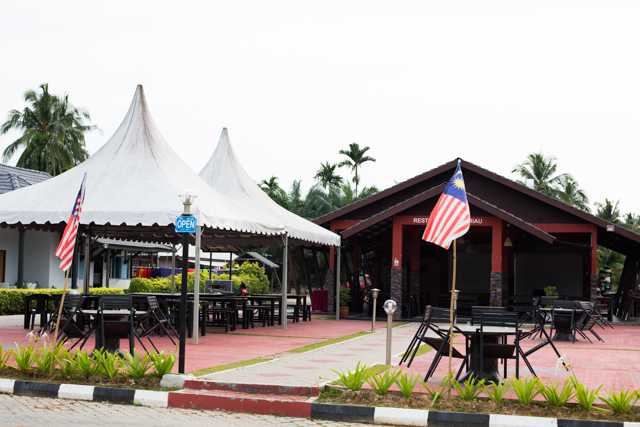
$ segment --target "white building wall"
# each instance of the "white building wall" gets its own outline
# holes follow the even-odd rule
[[[0,228],[0,250],[6,251],[5,266],[5,276],[4,281],[13,285],[17,283],[18,263],[18,246],[19,244],[18,229]]]

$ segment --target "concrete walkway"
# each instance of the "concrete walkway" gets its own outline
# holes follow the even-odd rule
[[[259,384],[297,385],[304,386],[317,386],[328,380],[338,378],[332,370],[354,370],[359,361],[365,364],[384,364],[386,357],[386,345],[387,329],[385,328],[363,336],[302,353],[280,353],[272,360],[267,362],[236,369],[206,375],[200,378],[224,382]],[[396,365],[400,360],[400,356],[408,346],[420,324],[414,323],[392,328],[392,364]]]

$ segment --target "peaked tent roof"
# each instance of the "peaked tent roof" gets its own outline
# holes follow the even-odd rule
[[[144,94],[143,87],[139,85],[127,114],[117,130],[104,146],[83,163],[62,174],[41,183],[0,195],[0,225],[7,226],[25,225],[39,229],[60,229],[68,219],[83,176],[87,172],[86,196],[80,220],[81,225],[90,225],[91,232],[106,237],[126,237],[137,240],[158,241],[173,241],[176,237],[173,226],[175,220],[183,211],[183,205],[178,196],[188,187],[197,197],[191,211],[203,228],[203,241],[221,239],[228,244],[249,243],[246,237],[254,237],[250,243],[256,244],[255,237],[263,237],[270,244],[281,244],[273,236],[285,234],[284,224],[274,217],[252,209],[218,192],[191,170],[168,145],[153,122]]]
[[[293,244],[316,244],[336,246],[340,244],[340,236],[328,230],[294,214],[276,203],[254,182],[241,165],[232,148],[226,127],[224,127],[217,146],[212,156],[199,175],[214,188],[227,196],[248,206],[262,213],[270,215],[284,223],[290,238],[294,240]]]

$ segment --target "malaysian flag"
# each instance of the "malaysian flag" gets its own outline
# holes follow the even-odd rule
[[[69,268],[72,262],[74,252],[80,213],[82,209],[82,205],[85,197],[86,173],[85,174],[82,183],[69,219],[66,226],[61,240],[56,250],[55,255],[61,259],[60,267],[64,272]]]
[[[466,233],[470,227],[470,212],[465,190],[465,186],[460,165],[460,160],[455,172],[430,215],[422,240],[433,243],[442,247],[448,249],[452,241]]]

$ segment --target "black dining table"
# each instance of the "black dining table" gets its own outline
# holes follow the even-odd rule
[[[499,359],[484,357],[482,366],[477,366],[475,360],[479,353],[479,346],[474,344],[476,339],[478,339],[478,332],[480,328],[478,325],[455,324],[453,330],[463,335],[469,340],[469,344],[473,349],[469,359],[468,371],[460,380],[461,383],[471,377],[481,379],[485,379],[485,383],[499,383],[502,378],[499,371]],[[494,326],[487,326],[483,328],[484,341],[488,343],[499,343],[502,337],[517,334],[517,328]],[[450,327],[448,325],[438,325],[441,329]]]
[[[120,347],[121,338],[115,338],[111,337],[107,334],[105,334],[105,343],[102,342],[102,338],[101,323],[99,319],[99,314],[100,310],[90,309],[84,310],[83,308],[82,313],[93,318],[94,322],[96,322],[96,326],[94,330],[95,340],[95,345],[94,352],[99,351],[102,349],[112,354],[117,354],[123,357],[124,355]],[[122,319],[131,315],[131,311],[127,310],[104,310],[105,319],[117,320]],[[133,313],[135,325],[135,319],[147,314],[147,311],[138,311],[134,310]]]
[[[553,341],[574,342],[574,335],[571,322],[571,315],[574,310],[573,309],[555,308],[556,313],[560,314],[560,316],[555,317],[553,327],[556,332],[552,338]],[[582,309],[576,308],[575,311],[575,315],[573,321],[576,322],[584,312]],[[546,313],[550,313],[555,309],[549,308],[540,308],[540,310]],[[579,341],[579,339],[575,337],[575,341]]]
[[[306,321],[305,314],[307,306],[307,295],[287,294],[286,297],[288,299],[296,299],[296,305],[303,307],[302,317],[304,322]],[[256,297],[265,298],[265,300],[272,299],[279,301],[279,313],[283,312],[282,311],[281,303],[282,299],[282,294],[259,294],[252,297]],[[282,316],[279,316],[279,324],[282,325]],[[296,322],[300,320],[297,318],[293,320]],[[274,306],[272,303],[272,309]],[[272,313],[273,316],[273,310]],[[300,313],[297,314],[300,315]]]

